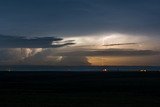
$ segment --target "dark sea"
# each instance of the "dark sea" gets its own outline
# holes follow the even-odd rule
[[[13,65],[11,66],[0,66],[0,71],[61,71],[65,72],[63,71],[69,72],[67,71],[83,72],[83,71],[90,72],[106,71],[113,72],[127,72],[138,71],[136,72],[140,71],[144,72],[149,71],[147,72],[153,71],[160,72],[160,66],[41,66],[25,65]]]

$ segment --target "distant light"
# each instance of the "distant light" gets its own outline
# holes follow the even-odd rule
[[[139,71],[141,72],[147,72],[147,70],[143,69],[141,70]]]
[[[103,69],[102,72],[108,72],[108,70],[107,69]]]

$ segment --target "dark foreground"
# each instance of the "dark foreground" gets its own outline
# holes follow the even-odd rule
[[[122,72],[109,73],[105,72],[0,72],[0,107],[10,107],[14,106],[19,107],[91,107],[103,107],[112,106],[135,107],[139,106],[143,107],[160,107],[160,73],[156,72],[141,73],[135,72],[124,73]]]

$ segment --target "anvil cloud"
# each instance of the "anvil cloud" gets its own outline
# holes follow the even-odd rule
[[[85,35],[104,32],[118,32],[136,34],[144,34],[150,36],[159,36],[160,32],[159,30],[160,26],[160,21],[159,23],[160,15],[160,5],[159,7],[160,1],[158,0],[101,0],[13,0],[0,0],[0,11],[1,15],[0,20],[0,33],[5,34],[14,35],[12,34],[19,35],[32,35],[30,36],[39,35],[57,35],[64,36]]]

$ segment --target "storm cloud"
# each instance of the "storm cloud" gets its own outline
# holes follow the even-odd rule
[[[0,35],[0,48],[51,48],[62,47],[67,45],[71,45],[75,44],[71,41],[72,42],[68,41],[66,41],[60,42],[64,39],[61,38],[49,37],[39,37],[29,38],[17,36],[12,36]]]
[[[159,55],[160,53],[159,51],[147,50],[142,50],[126,49],[107,49],[103,50],[92,50],[76,51],[62,53],[58,53],[59,55],[66,56],[71,56],[69,55],[76,56],[112,56],[117,57],[115,56],[122,57],[131,56],[129,57],[138,56],[146,56]]]
[[[91,65],[88,61],[88,59],[84,56],[73,56],[75,57],[71,56],[64,56],[61,61],[60,63],[59,61],[59,65],[61,65],[65,66],[63,65],[68,66],[86,66]]]
[[[160,36],[160,0],[0,0],[0,45],[0,64],[4,63],[8,64],[12,63],[13,64],[37,64],[68,65],[66,64],[75,65],[89,65],[88,61],[87,56],[93,56],[100,57],[98,56],[115,57],[132,57],[130,58],[138,57],[154,57],[158,58],[160,54],[159,44]],[[111,47],[116,49],[108,49]]]
[[[155,36],[160,36],[160,20],[159,22],[160,16],[160,5],[159,7],[160,1],[158,0],[101,0],[20,0],[22,1],[16,0],[0,0],[0,11],[1,15],[0,22],[0,32],[4,34],[33,35],[31,36],[38,35],[51,35],[51,34],[64,36],[77,35],[85,35],[104,32],[114,32],[139,34],[143,34]]]
[[[57,53],[53,51],[58,51],[54,49],[55,50],[51,49],[47,49],[34,55],[26,58],[20,61],[19,60],[19,64],[32,65],[49,65],[64,66],[83,66],[90,65],[90,63],[89,63],[87,58],[84,56],[59,56],[55,54]]]

